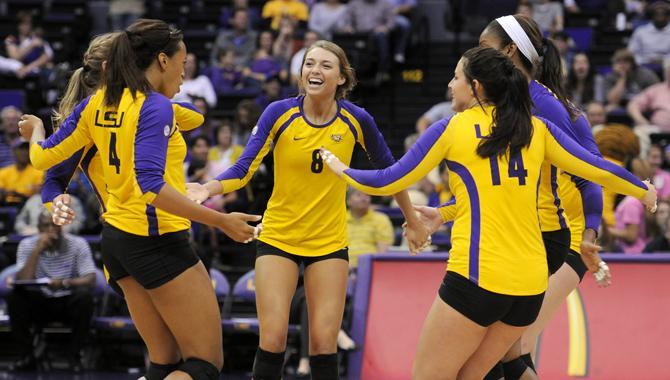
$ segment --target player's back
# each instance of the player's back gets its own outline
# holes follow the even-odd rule
[[[490,134],[493,107],[473,107],[453,117],[447,126],[444,138],[450,142],[446,157],[449,173],[450,187],[456,198],[457,210],[452,235],[452,247],[448,269],[459,273],[487,290],[499,293],[515,295],[531,295],[543,292],[547,285],[547,271],[546,260],[538,222],[538,215],[536,203],[540,170],[544,157],[544,142],[539,141],[544,134],[538,132],[539,119],[533,119],[535,132],[529,147],[522,150],[519,155],[512,157],[483,158],[476,154],[479,143]]]
[[[99,153],[105,186],[109,195],[106,203],[105,221],[122,230],[139,235],[155,235],[188,229],[191,223],[187,220],[162,211],[149,204],[155,197],[160,189],[152,186],[163,180],[181,192],[185,194],[185,182],[182,163],[186,153],[185,142],[174,124],[174,118],[170,101],[160,94],[153,92],[146,95],[140,92],[133,98],[129,90],[125,89],[118,107],[109,107],[104,105],[104,88],[92,95],[82,117],[85,118],[92,139]]]

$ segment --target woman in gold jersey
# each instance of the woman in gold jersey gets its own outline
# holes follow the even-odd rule
[[[31,159],[36,166],[47,168],[70,156],[92,141],[101,153],[104,178],[109,194],[102,238],[103,260],[112,280],[117,281],[123,291],[136,327],[147,345],[150,359],[159,373],[147,372],[147,378],[194,379],[218,379],[223,362],[220,312],[206,271],[191,248],[188,239],[189,219],[219,227],[236,240],[244,242],[253,238],[254,229],[245,223],[258,218],[242,214],[220,214],[194,204],[182,195],[186,191],[182,164],[186,148],[180,132],[174,124],[174,113],[170,99],[177,91],[182,80],[186,50],[181,33],[160,20],[139,20],[113,39],[105,73],[104,86],[77,106],[72,113],[73,122],[64,124],[55,134],[45,141],[43,128],[40,124],[32,134],[30,120],[22,122],[22,134],[33,139]]]
[[[636,196],[650,208],[656,201],[655,191],[621,168],[591,154],[574,142],[551,122],[531,116],[531,100],[526,79],[506,56],[491,48],[473,48],[466,52],[457,65],[450,87],[453,94],[453,108],[460,113],[432,125],[404,157],[387,169],[372,171],[350,169],[326,149],[322,153],[329,167],[356,188],[371,194],[381,195],[398,191],[414,183],[446,158],[450,174],[449,183],[455,197],[456,215],[452,232],[452,247],[445,277],[422,330],[413,371],[413,379],[481,379],[537,317],[548,282],[547,262],[538,219],[537,198],[541,167],[545,161],[595,182],[604,183],[618,191]]]
[[[265,155],[274,146],[275,179],[273,192],[263,219],[263,229],[260,234],[255,264],[257,305],[260,327],[260,341],[253,368],[254,380],[277,380],[281,378],[286,344],[290,303],[296,289],[300,265],[305,265],[304,278],[309,320],[309,352],[312,377],[318,379],[339,379],[337,356],[337,337],[342,320],[347,286],[348,262],[345,197],[346,185],[325,168],[319,149],[324,145],[337,152],[349,163],[355,144],[361,144],[376,167],[386,167],[395,162],[372,117],[364,110],[345,99],[355,84],[355,76],[345,54],[339,46],[327,41],[318,41],[306,51],[301,70],[301,96],[271,103],[263,112],[242,155],[235,165],[204,186],[193,185],[195,200],[202,201],[212,195],[234,191],[244,185],[251,177]],[[397,198],[411,228],[409,239],[414,250],[416,241],[427,238],[427,233],[415,215],[405,191]]]

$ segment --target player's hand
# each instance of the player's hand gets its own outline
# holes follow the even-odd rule
[[[19,126],[19,132],[25,140],[30,141],[34,130],[39,129],[44,133],[44,128],[42,120],[33,115],[25,114],[22,115],[18,124]]]
[[[594,276],[599,287],[606,287],[610,285],[612,277],[609,268],[601,258],[599,252],[603,248],[592,242],[586,241],[582,241],[580,248],[581,252],[581,258],[587,268]]]
[[[437,208],[433,207],[421,206],[413,206],[415,211],[419,214],[420,220],[423,225],[430,231],[430,234],[437,232],[444,222]]]
[[[640,199],[646,207],[651,213],[655,213],[657,208],[657,194],[656,189],[652,183],[648,179],[642,182],[644,182],[648,189],[643,199]]]
[[[258,227],[251,226],[247,222],[255,222],[261,220],[261,215],[252,215],[234,212],[227,214],[222,214],[222,221],[219,226],[227,236],[238,242],[249,243],[258,235]]]
[[[411,256],[412,255],[415,255],[424,249],[428,247],[431,243],[431,233],[429,229],[421,222],[417,222],[413,224],[406,222],[403,225],[403,234],[407,239]]]
[[[52,219],[53,223],[59,226],[67,225],[72,223],[76,216],[74,210],[70,207],[71,203],[71,196],[68,194],[60,194],[53,200],[53,204]]]
[[[186,186],[187,191],[186,196],[191,200],[199,204],[200,204],[208,199],[210,195],[208,190],[204,185],[197,183],[187,183]]]
[[[321,147],[320,154],[323,160],[335,174],[341,177],[345,170],[349,169],[349,167],[340,161],[338,157],[324,147]]]

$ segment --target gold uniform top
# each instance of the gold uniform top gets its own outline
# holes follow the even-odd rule
[[[337,154],[346,163],[350,162],[355,144],[359,144],[364,148],[375,167],[387,167],[395,161],[372,117],[363,109],[345,100],[339,100],[337,113],[331,121],[322,125],[311,124],[304,116],[302,106],[304,97],[300,96],[271,103],[262,114],[257,125],[254,129],[241,157],[233,166],[216,178],[221,181],[225,194],[234,191],[244,186],[251,178],[265,156],[274,145],[274,186],[263,220],[263,228],[259,240],[292,254],[311,257],[326,255],[347,247],[346,210],[345,202],[346,184],[326,168],[318,150],[323,146]]]
[[[108,193],[103,176],[102,161],[99,151],[93,143],[90,143],[64,161],[47,170],[41,193],[42,201],[47,209],[51,209],[53,200],[59,195],[65,193],[70,182],[77,168],[79,168],[89,181],[104,212],[106,208]],[[203,125],[204,117],[199,110],[189,103],[180,102],[172,104],[176,122],[180,131],[188,131]],[[63,122],[63,126],[76,122],[77,114],[73,113]]]
[[[117,107],[107,107],[103,105],[104,89],[100,89],[80,103],[73,112],[74,121],[64,125],[44,142],[31,145],[30,156],[35,167],[45,170],[67,159],[80,150],[94,143],[100,154],[102,176],[108,195],[103,217],[107,223],[123,231],[140,236],[154,236],[189,229],[190,220],[157,209],[150,204],[164,185],[168,184],[184,195],[186,191],[183,164],[186,153],[186,144],[176,124],[172,103],[164,96],[155,92],[145,94],[138,92],[134,98],[126,88]]]
[[[447,160],[450,187],[455,197],[455,219],[452,231],[452,247],[447,269],[462,275],[484,289],[501,294],[516,295],[535,295],[546,291],[548,278],[546,256],[540,230],[537,201],[541,167],[545,160],[556,166],[599,183],[604,183],[622,193],[642,198],[647,188],[642,182],[626,171],[589,153],[551,123],[534,117],[532,121],[534,129],[530,145],[515,156],[508,158],[482,158],[475,153],[481,139],[490,133],[493,107],[473,107],[452,117],[434,123],[408,152],[395,164],[385,170],[369,171],[349,169],[344,172],[346,181],[360,190],[371,194],[382,195],[395,193],[418,181],[443,160]]]

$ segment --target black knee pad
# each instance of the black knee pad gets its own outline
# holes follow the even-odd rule
[[[529,368],[530,368],[535,372],[537,372],[534,365],[532,358],[530,353],[526,353],[528,354],[523,354],[520,358],[524,361]]]
[[[310,356],[309,358],[310,362],[311,376],[312,380],[339,380],[339,368],[338,357],[336,353],[331,354],[326,354]]]
[[[499,380],[503,378],[504,378],[504,374],[503,367],[501,362],[498,362],[486,375],[483,380]]]
[[[282,376],[285,352],[273,353],[262,349],[258,346],[253,366],[253,380],[281,380],[281,376]]]
[[[524,360],[520,357],[507,362],[503,363],[503,367],[505,380],[518,380],[528,368]]]
[[[220,370],[216,366],[211,363],[204,360],[199,359],[195,358],[189,358],[184,362],[177,368],[178,370],[186,373],[191,376],[193,380],[219,380]]]
[[[179,360],[179,362],[172,364],[159,364],[151,362],[146,372],[145,376],[144,376],[146,380],[162,380],[166,377],[172,372],[178,369],[183,362]]]

